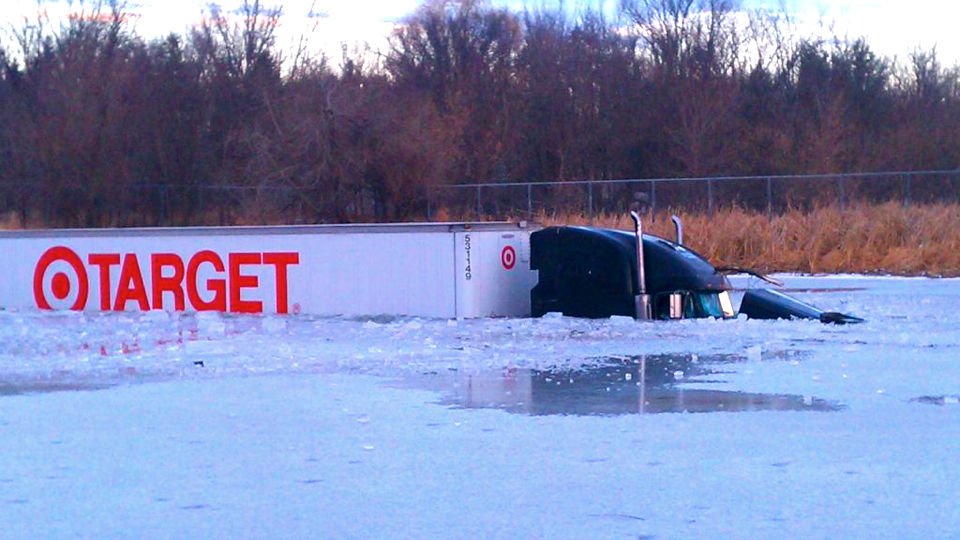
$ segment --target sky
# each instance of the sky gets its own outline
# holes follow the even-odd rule
[[[882,55],[902,59],[918,49],[926,51],[935,48],[941,60],[951,64],[960,61],[960,37],[955,28],[955,17],[960,9],[953,3],[940,0],[913,0],[909,2],[890,0],[752,0],[747,3],[756,6],[776,9],[782,5],[799,20],[799,25],[815,33],[817,26],[832,30],[831,35],[853,39],[865,37],[870,47]]]
[[[917,49],[928,50],[935,47],[942,62],[948,65],[960,61],[960,34],[952,28],[954,18],[943,12],[945,3],[940,0],[913,0],[908,3],[886,0],[742,0],[742,6],[748,9],[763,8],[779,11],[783,8],[793,17],[800,32],[816,36],[818,32],[853,39],[864,36],[873,50],[884,56],[903,59]],[[336,57],[344,44],[350,48],[365,43],[380,48],[396,23],[414,11],[421,2],[417,0],[275,0],[284,7],[280,46],[291,46],[299,36],[314,28],[312,45]],[[152,37],[172,32],[182,33],[192,25],[202,20],[209,2],[204,0],[127,0],[128,11],[137,14],[136,29],[141,36]],[[38,0],[12,0],[0,14],[0,25],[21,25],[24,16],[31,17],[37,13]],[[40,6],[54,17],[82,5],[79,0],[40,0]],[[520,10],[525,6],[556,5],[558,0],[492,0],[493,4]],[[603,4],[610,12],[618,5],[618,0],[589,0],[592,5]],[[219,0],[224,9],[240,4],[242,0]],[[566,0],[566,5],[576,5],[578,0]],[[264,0],[264,5],[275,5],[271,0]]]

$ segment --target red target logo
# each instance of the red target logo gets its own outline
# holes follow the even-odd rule
[[[502,250],[500,255],[502,267],[506,270],[510,270],[514,268],[516,264],[516,253],[515,249],[511,246],[505,246]]]
[[[73,301],[69,309],[76,310],[83,310],[87,302],[89,290],[89,284],[87,272],[82,260],[73,250],[63,246],[57,246],[46,251],[38,261],[35,268],[33,284],[35,300],[38,308],[48,310],[52,309],[50,296],[58,303],[69,302],[69,298],[73,295]]]

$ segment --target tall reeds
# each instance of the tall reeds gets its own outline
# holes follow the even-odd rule
[[[768,218],[766,214],[735,208],[716,210],[713,215],[677,213],[683,219],[685,243],[718,266],[739,266],[767,272],[848,273],[948,276],[960,276],[960,204],[935,204],[904,207],[896,202],[879,205],[860,205],[841,208],[835,206],[823,207],[809,211],[793,210]],[[604,215],[591,219],[582,215],[541,215],[534,219],[543,224],[583,224],[632,230],[632,224],[628,215]],[[674,233],[669,211],[645,216],[645,232],[673,239]]]

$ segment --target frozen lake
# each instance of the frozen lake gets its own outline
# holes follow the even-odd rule
[[[799,299],[868,319],[862,325],[830,326],[808,321],[711,320],[641,323],[631,319],[587,320],[564,318],[480,320],[364,319],[148,314],[0,312],[0,538],[152,537],[263,538],[784,538],[960,538],[960,280],[780,276]]]

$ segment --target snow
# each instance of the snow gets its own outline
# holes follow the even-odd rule
[[[949,538],[960,533],[960,466],[960,354],[960,280],[782,275],[786,288],[803,301],[867,318],[862,325],[830,326],[808,321],[705,320],[646,323],[620,318],[592,321],[550,315],[541,319],[436,320],[382,317],[360,319],[265,316],[0,312],[0,538],[204,537],[209,538],[669,538],[735,537],[768,538]],[[738,276],[735,287],[754,284]]]

